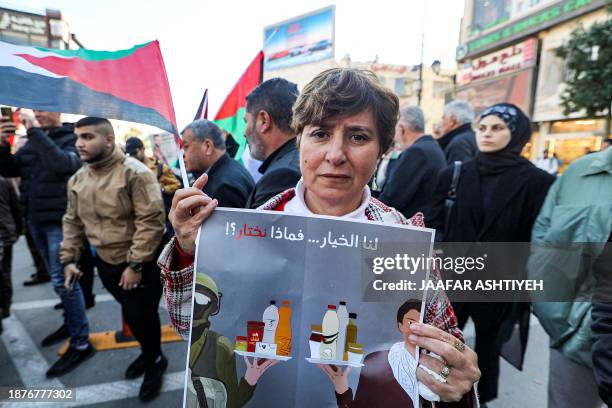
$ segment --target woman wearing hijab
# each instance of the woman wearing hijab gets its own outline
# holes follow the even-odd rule
[[[293,108],[293,128],[296,133],[302,177],[296,186],[272,198],[258,209],[305,215],[317,214],[364,221],[423,226],[423,216],[419,213],[409,219],[372,197],[367,184],[375,172],[377,161],[392,143],[399,107],[398,97],[382,86],[374,74],[368,71],[335,68],[322,72],[304,87]],[[414,344],[428,349],[444,358],[444,363],[429,356],[421,355],[420,363],[446,377],[446,383],[440,383],[420,368],[416,377],[444,401],[454,402],[453,407],[476,407],[477,402],[473,387],[480,375],[477,365],[475,353],[463,343],[461,332],[457,328],[454,312],[443,291],[436,291],[425,307],[424,324],[411,324],[410,329]],[[170,216],[176,235],[165,248],[158,261],[165,284],[165,295],[172,324],[182,334],[189,334],[195,242],[198,230],[217,206],[217,201],[201,192],[208,177],[204,174],[192,186],[178,191],[175,196]],[[413,405],[411,399],[407,396],[398,406],[409,407]],[[346,371],[338,370],[334,375],[349,375]],[[339,394],[347,392],[347,388],[334,390]]]
[[[531,138],[531,124],[529,119],[516,105],[501,102],[488,108],[481,113],[475,131],[479,152],[474,159],[464,162],[461,166],[453,204],[449,211],[446,205],[453,178],[454,165],[441,172],[434,198],[433,209],[426,224],[436,229],[443,242],[530,242],[532,227],[546,196],[547,191],[555,178],[534,166],[530,161],[521,156],[522,149]],[[504,328],[513,326],[515,321],[520,321],[522,349],[519,357],[511,362],[521,368],[526,344],[529,318],[529,303],[453,303],[461,328],[471,316],[476,328],[476,351],[482,375],[478,387],[481,402],[485,403],[497,397],[499,370],[499,344],[504,342],[507,334]],[[493,270],[494,260],[490,259],[486,270]],[[514,279],[519,279],[522,272],[519,268]]]

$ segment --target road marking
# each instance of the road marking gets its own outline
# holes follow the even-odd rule
[[[19,311],[51,307],[58,303],[59,299],[58,298],[54,299],[50,299],[32,301],[16,302],[11,304],[11,310],[14,311],[21,310]],[[106,293],[95,295],[95,302],[98,303],[110,301],[115,301],[112,295]],[[163,309],[168,310],[163,299],[160,302],[160,307]]]
[[[52,307],[59,302],[59,297],[54,299],[40,300],[32,301],[16,302],[11,305],[11,310],[28,310],[40,308]],[[109,294],[100,294],[95,296],[96,303],[109,301],[115,299]]]
[[[14,365],[25,387],[29,388],[66,389],[65,385],[58,378],[48,379],[45,375],[49,365],[34,343],[22,324],[13,314],[12,316],[3,320],[4,332],[1,338]],[[35,406],[46,407],[86,406],[88,405],[137,397],[142,382],[142,378],[131,380],[123,380],[99,384],[88,385],[75,388],[76,402],[37,402]],[[185,372],[176,372],[164,375],[164,380],[161,392],[182,390],[184,386]],[[3,408],[7,407],[24,408],[24,402],[9,402],[2,400],[0,404]]]
[[[14,365],[18,372],[23,383],[26,387],[39,388],[66,388],[57,378],[51,379],[46,378],[46,372],[49,368],[47,361],[39,351],[24,327],[14,315],[3,320],[4,328],[4,332],[2,336],[2,340]]]
[[[99,384],[88,385],[75,388],[75,395],[77,400],[73,402],[37,402],[36,407],[76,407],[108,402],[138,397],[138,395],[142,379],[124,380]],[[182,390],[184,386],[184,372],[177,372],[164,375],[163,384],[161,392]],[[10,402],[0,401],[3,408],[10,408],[8,407],[20,408],[24,407],[23,402]]]

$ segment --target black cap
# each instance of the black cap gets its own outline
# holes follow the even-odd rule
[[[276,303],[276,301],[275,300],[271,300],[270,303],[271,305],[275,305]]]
[[[144,144],[143,143],[139,138],[135,137],[130,137],[130,138],[126,140],[125,149],[126,153],[130,155],[134,155],[138,149],[143,148],[144,148]]]
[[[349,318],[355,319],[357,318],[357,314],[355,313],[349,313]]]
[[[346,302],[344,301],[340,301],[339,304],[342,305],[346,306]]]

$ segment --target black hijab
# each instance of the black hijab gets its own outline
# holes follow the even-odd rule
[[[521,152],[531,137],[531,123],[528,117],[515,105],[508,103],[500,103],[491,106],[483,111],[480,115],[480,120],[489,115],[494,115],[502,119],[511,131],[511,139],[507,146],[498,151],[487,153],[479,152],[477,157],[479,164],[480,175],[496,175],[504,172],[511,168],[530,164],[529,160],[521,156]]]

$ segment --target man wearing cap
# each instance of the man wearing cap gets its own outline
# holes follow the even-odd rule
[[[126,154],[138,160],[143,163],[156,174],[157,179],[161,187],[163,193],[171,195],[181,187],[181,183],[174,175],[168,165],[159,161],[158,159],[146,156],[143,142],[138,137],[132,137],[127,139],[125,147]]]
[[[143,141],[136,137],[132,137],[126,140],[125,150],[127,155],[136,159],[146,165],[155,175],[159,184],[160,185],[166,218],[165,223],[165,230],[161,245],[162,248],[174,235],[174,231],[171,224],[168,219],[168,215],[170,210],[174,193],[181,188],[181,182],[175,176],[167,165],[155,157],[146,157]]]

